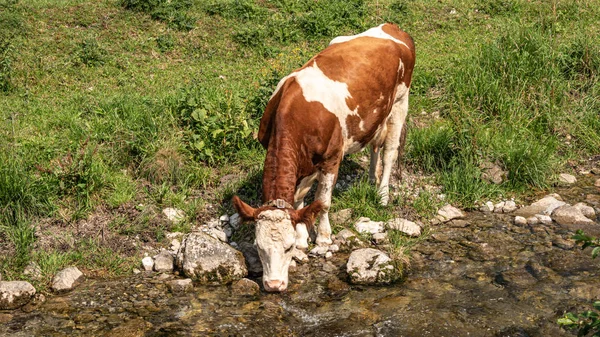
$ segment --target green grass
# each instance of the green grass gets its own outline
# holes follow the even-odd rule
[[[576,161],[598,153],[600,146],[600,19],[599,1],[449,0],[434,2],[422,0],[324,0],[212,1],[119,0],[85,1],[0,0],[0,229],[0,236],[11,251],[19,252],[19,261],[5,259],[0,263],[16,277],[24,264],[40,252],[30,251],[36,239],[30,233],[46,217],[72,225],[103,207],[117,220],[121,209],[141,205],[153,208],[175,206],[184,209],[189,217],[180,229],[185,230],[198,219],[231,210],[228,200],[234,193],[255,204],[260,201],[260,174],[265,152],[255,139],[261,113],[277,81],[324,48],[332,37],[356,33],[386,21],[394,22],[413,36],[417,47],[417,61],[411,92],[410,119],[419,120],[409,131],[405,163],[411,170],[432,174],[450,203],[468,207],[482,199],[548,187],[567,161]],[[352,206],[355,215],[385,221],[409,207],[425,218],[432,215],[438,202],[424,191],[408,204],[396,198],[388,208],[378,207],[376,190],[363,179],[348,190],[335,195],[334,210]],[[481,180],[481,164],[488,161],[498,163],[508,172],[508,180],[499,186]],[[114,231],[130,235],[143,231],[149,219],[129,225],[115,223]],[[111,263],[90,263],[90,267],[117,270]],[[219,180],[225,175],[240,175],[226,184]],[[157,227],[155,237],[160,238],[168,228]],[[67,261],[82,259],[84,252]],[[426,118],[436,112],[440,119]],[[208,212],[206,204],[218,205]]]

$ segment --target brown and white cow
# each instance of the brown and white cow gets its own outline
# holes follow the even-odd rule
[[[398,154],[407,114],[409,91],[415,59],[415,51],[412,38],[393,24],[384,24],[353,36],[343,36],[333,39],[328,47],[310,60],[302,67],[281,80],[269,101],[260,123],[259,140],[267,150],[264,166],[262,206],[255,209],[241,201],[237,196],[233,198],[234,205],[243,220],[256,220],[256,241],[263,268],[263,283],[266,291],[284,291],[288,284],[288,269],[294,248],[306,249],[309,229],[319,217],[316,242],[320,246],[331,244],[331,230],[328,214],[340,163],[345,154],[356,152],[371,144],[370,179],[379,184],[380,204],[387,205],[389,198],[389,184],[391,171]],[[304,208],[304,199],[315,179],[318,183],[315,202]],[[381,168],[380,148],[383,148],[383,170],[381,180],[377,179]]]

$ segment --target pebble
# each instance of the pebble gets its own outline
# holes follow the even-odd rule
[[[569,174],[563,173],[559,175],[559,181],[563,183],[570,184],[574,184],[577,180],[575,176]]]
[[[594,184],[596,187],[600,187],[600,178],[596,180]]]
[[[536,216],[540,223],[545,224],[543,225],[548,225],[552,224],[552,218],[550,216],[546,215],[541,215],[537,214]]]
[[[229,222],[230,226],[234,229],[237,229],[239,226],[241,222],[240,216],[237,212],[229,217]]]
[[[325,258],[328,259],[332,257],[333,255],[333,254],[331,251],[327,251],[325,254]]]
[[[142,259],[142,264],[145,271],[152,271],[154,266],[154,261],[152,258],[152,257],[147,256]]]
[[[333,244],[331,245],[330,245],[328,249],[329,249],[330,252],[334,253],[339,251],[339,246],[337,244]]]
[[[157,272],[172,272],[174,267],[174,260],[173,255],[166,251],[163,251],[156,256],[155,255],[154,262],[154,270]]]
[[[395,219],[391,220],[387,223],[389,229],[397,230],[412,237],[417,237],[421,235],[421,227],[414,222],[405,219],[399,218]]]
[[[192,280],[188,278],[189,279],[180,279],[172,280],[167,282],[167,285],[169,289],[172,293],[179,293],[188,292],[192,290],[193,290],[193,285]]]
[[[374,241],[377,246],[386,242],[388,236],[387,233],[377,233],[373,235],[373,241]]]
[[[260,286],[255,282],[247,278],[243,278],[236,282],[232,286],[232,292],[237,295],[250,296],[258,295],[260,291]]]
[[[354,227],[359,233],[362,232],[370,233],[371,234],[380,233],[384,231],[384,223],[382,222],[371,221],[369,218],[365,217],[360,217],[357,223],[355,223]]]
[[[514,224],[520,226],[526,225],[528,222],[529,221],[525,218],[521,216],[516,216],[514,220]],[[538,219],[534,217],[536,220]]]
[[[83,274],[78,268],[74,267],[69,267],[64,269],[57,273],[53,279],[52,284],[52,288],[55,292],[59,292],[71,290],[76,284],[80,281]]]
[[[185,213],[181,210],[174,208],[170,208],[170,207],[162,210],[162,212],[167,218],[169,220],[173,223],[176,224],[184,220],[185,218]]]

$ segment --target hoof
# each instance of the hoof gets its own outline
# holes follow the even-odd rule
[[[320,246],[329,246],[333,243],[330,237],[317,237],[316,242],[317,245]]]

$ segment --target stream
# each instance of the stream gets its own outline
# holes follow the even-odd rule
[[[573,234],[557,225],[514,225],[510,215],[470,212],[466,219],[434,226],[430,237],[413,248],[409,273],[404,281],[390,286],[352,286],[347,284],[344,269],[348,254],[336,253],[332,259],[314,258],[298,267],[290,275],[290,288],[283,294],[270,294],[263,292],[256,296],[234,295],[230,286],[211,287],[195,286],[193,292],[173,294],[166,287],[165,280],[176,276],[144,273],[117,280],[88,280],[71,292],[63,295],[53,295],[33,310],[0,311],[0,336],[320,336],[573,336],[573,332],[562,330],[555,321],[567,311],[589,310],[594,299],[600,300],[600,258],[592,260],[589,249],[583,251],[570,239]],[[591,204],[600,201],[600,189],[589,183],[555,191],[571,204],[581,201]]]

